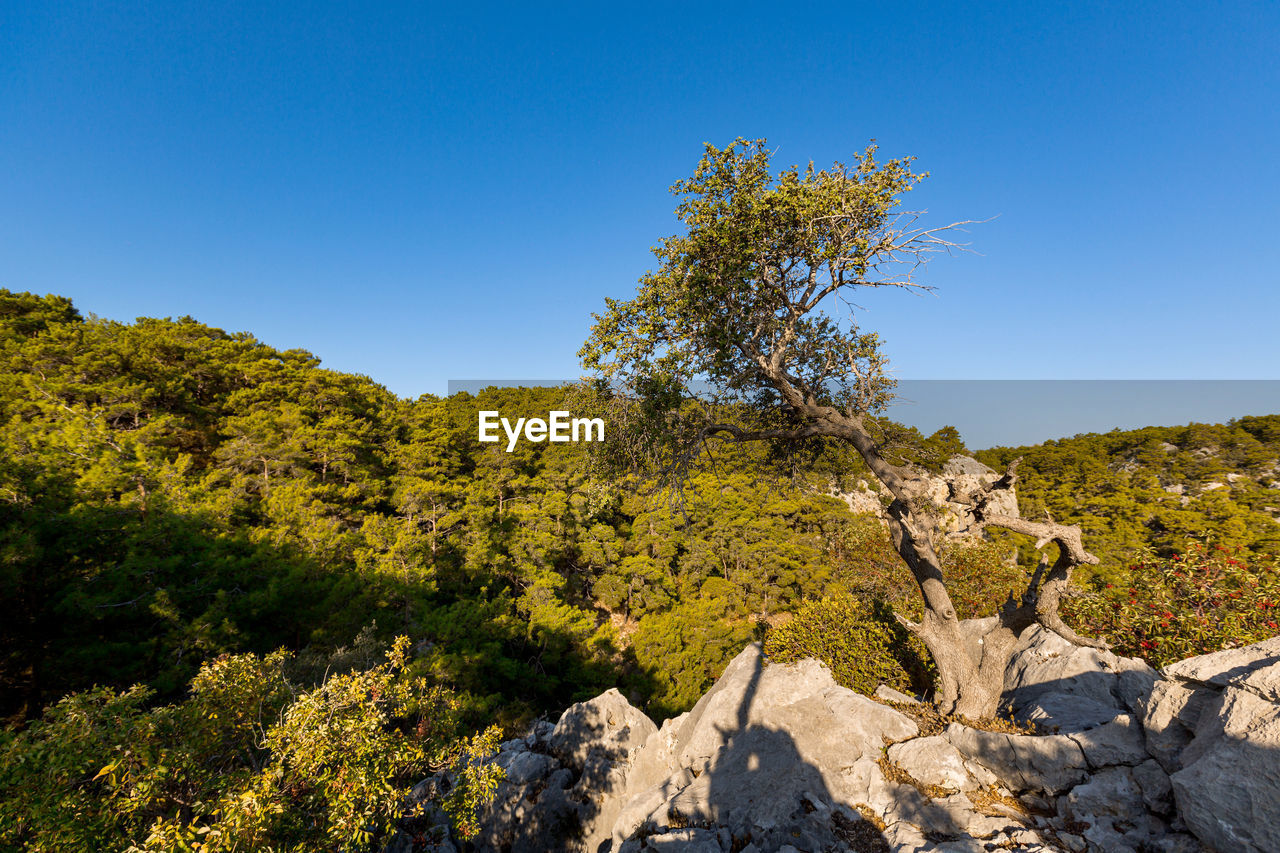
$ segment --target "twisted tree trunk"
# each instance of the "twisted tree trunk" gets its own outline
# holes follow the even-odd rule
[[[923,603],[923,615],[917,623],[895,613],[895,618],[926,645],[938,668],[939,682],[935,700],[941,710],[975,719],[994,716],[998,711],[1006,669],[1023,633],[1037,624],[1078,645],[1106,649],[1104,641],[1081,637],[1064,623],[1057,609],[1074,568],[1099,561],[1083,547],[1079,527],[1010,517],[987,510],[997,492],[1013,489],[1017,479],[1016,460],[999,480],[957,499],[972,508],[976,532],[993,526],[1035,537],[1038,549],[1055,542],[1059,553],[1052,564],[1043,558],[1017,600],[1011,594],[990,617],[961,620],[956,613],[936,549],[943,536],[939,510],[927,495],[928,483],[912,469],[886,461],[860,416],[818,403],[812,391],[763,357],[759,366],[804,425],[791,430],[746,431],[732,425],[716,424],[703,429],[703,436],[724,432],[741,441],[803,439],[818,436],[837,438],[850,443],[894,499],[888,509],[888,526],[896,549],[917,583]]]
[[[1081,637],[1061,620],[1058,604],[1075,567],[1099,562],[1083,548],[1079,527],[1046,521],[1041,522],[995,514],[987,509],[995,492],[1012,489],[1016,481],[1016,460],[1001,479],[959,500],[971,506],[977,528],[998,527],[1035,537],[1038,549],[1052,542],[1058,547],[1057,559],[1051,566],[1045,557],[1031,575],[1019,599],[1009,596],[991,617],[961,620],[957,617],[934,546],[942,534],[934,508],[916,497],[913,507],[910,485],[884,483],[896,497],[889,508],[889,527],[895,546],[916,580],[924,603],[924,614],[918,623],[895,613],[900,624],[923,641],[936,662],[940,679],[935,699],[941,710],[972,718],[989,717],[997,713],[1008,664],[1024,632],[1038,624],[1075,644],[1105,649],[1103,641]]]

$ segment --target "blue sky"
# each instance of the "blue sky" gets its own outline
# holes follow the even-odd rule
[[[875,137],[885,155],[913,154],[932,176],[913,196],[934,222],[999,217],[971,233],[976,254],[938,261],[929,272],[937,295],[868,294],[862,324],[881,332],[896,371],[905,378],[1280,378],[1280,241],[1274,232],[1280,215],[1280,3],[717,4],[19,3],[0,0],[0,287],[70,295],[83,310],[114,319],[184,315],[318,354],[328,367],[370,375],[401,395],[444,392],[448,378],[575,377],[577,350],[605,296],[626,297],[652,262],[649,247],[676,228],[668,185],[691,171],[704,143],[767,136],[780,164],[847,158]]]

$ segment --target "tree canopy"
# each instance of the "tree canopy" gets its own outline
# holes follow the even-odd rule
[[[902,209],[902,197],[925,176],[911,171],[912,157],[877,161],[874,145],[855,157],[851,167],[838,162],[828,169],[789,167],[774,176],[765,140],[738,140],[721,150],[709,144],[692,176],[671,186],[680,201],[676,212],[687,231],[663,240],[654,251],[660,268],[643,276],[634,299],[608,300],[580,354],[586,367],[608,388],[634,397],[633,434],[656,446],[659,460],[676,461],[702,438],[722,430],[744,437],[786,441],[820,434],[796,415],[800,398],[851,412],[876,412],[889,400],[893,384],[876,334],[859,329],[852,312],[853,292],[866,287],[928,288],[915,275],[931,254],[956,247],[946,234],[955,227],[918,228],[918,214]],[[734,423],[719,422],[732,411]]]
[[[713,439],[778,444],[835,440],[851,446],[893,498],[887,512],[895,545],[918,585],[925,606],[920,622],[898,619],[927,645],[940,672],[939,698],[946,710],[978,717],[994,713],[1007,660],[1023,630],[1037,623],[1076,643],[1104,645],[1077,635],[1058,615],[1058,602],[1075,567],[1098,562],[1083,546],[1078,528],[997,515],[993,495],[1017,482],[1012,466],[1002,479],[959,499],[973,506],[977,530],[996,525],[1058,546],[1057,561],[1033,573],[1020,601],[1010,598],[991,621],[959,619],[938,553],[943,531],[925,479],[914,466],[897,463],[877,439],[869,416],[886,403],[892,386],[876,336],[859,330],[851,310],[853,296],[862,288],[920,288],[914,275],[933,253],[957,246],[947,237],[960,223],[931,228],[917,227],[917,215],[902,210],[902,198],[921,177],[909,171],[910,158],[876,162],[874,147],[857,156],[853,168],[837,162],[828,169],[790,167],[773,176],[766,142],[738,140],[723,149],[708,145],[691,178],[673,185],[684,233],[665,239],[655,251],[661,267],[643,277],[633,300],[608,302],[581,353],[586,367],[596,373],[603,394],[615,393],[634,412],[633,432],[678,483]],[[698,395],[693,382],[708,382],[709,392]]]

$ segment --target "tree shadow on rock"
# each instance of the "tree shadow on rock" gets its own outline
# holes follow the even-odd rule
[[[646,818],[624,839],[616,830],[611,853],[630,853],[645,850],[731,851],[752,845],[763,853],[789,846],[802,851],[845,849],[877,851],[890,849],[883,835],[864,816],[835,800],[819,767],[807,759],[789,730],[759,722],[763,714],[753,714],[764,666],[763,656],[756,653],[734,717],[712,722],[720,741],[711,755],[695,757],[683,773],[633,799],[628,811],[651,804],[655,805]]]

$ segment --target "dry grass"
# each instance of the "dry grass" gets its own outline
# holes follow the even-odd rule
[[[882,833],[886,826],[877,814],[864,804],[859,804],[854,808],[864,819],[859,821],[851,820],[837,810],[832,816],[832,828],[836,837],[856,853],[891,853],[891,848]]]
[[[989,815],[1003,817],[1009,817],[1016,816],[1022,818],[1030,817],[1032,813],[1025,804],[1013,797],[994,788],[983,788],[976,791],[969,792],[966,796],[980,812]]]
[[[861,816],[875,827],[879,831],[885,830],[887,826],[877,813],[868,805],[863,803],[859,803],[854,806],[854,810],[858,812]]]
[[[901,768],[891,762],[886,756],[882,755],[876,762],[886,779],[896,783],[909,785],[917,790],[923,795],[931,799],[940,799],[956,794],[956,790],[924,783],[917,780]]]
[[[1040,734],[1036,727],[1018,722],[1011,718],[995,717],[975,720],[954,714],[943,714],[933,704],[894,702],[876,699],[913,719],[919,727],[921,736],[930,736],[940,734],[951,723],[959,723],[968,727],[985,731],[1009,734]]]

